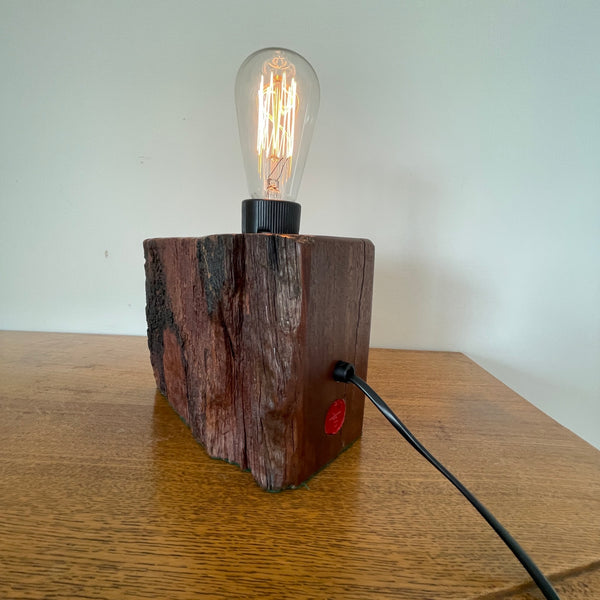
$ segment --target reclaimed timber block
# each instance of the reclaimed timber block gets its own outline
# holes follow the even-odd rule
[[[235,463],[251,472],[259,486],[272,491],[300,485],[361,436],[364,398],[354,386],[337,383],[331,377],[336,360],[352,361],[361,375],[366,376],[369,343],[374,261],[374,245],[368,240],[314,236],[266,234],[220,234],[199,238],[162,238],[145,240],[148,345],[157,386],[211,456]]]

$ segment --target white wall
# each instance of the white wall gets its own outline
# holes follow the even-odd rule
[[[462,350],[531,401],[600,448],[600,69],[600,3],[593,1],[314,1],[64,1],[3,0],[0,6],[0,276],[0,328],[141,334],[145,333],[142,239],[157,236],[193,236],[239,230],[239,203],[246,195],[233,106],[233,84],[238,66],[251,51],[267,45],[284,45],[304,54],[319,73],[322,90],[321,111],[300,195],[305,233],[370,237],[377,249],[372,343],[383,347]]]

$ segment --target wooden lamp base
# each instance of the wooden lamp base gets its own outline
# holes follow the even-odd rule
[[[374,258],[374,246],[369,240],[297,235],[261,234],[233,234],[191,238],[166,238],[145,240],[148,343],[157,386],[211,456],[238,464],[243,469],[249,469],[259,485],[268,491],[297,486],[327,464],[361,435],[364,398],[353,386],[335,383],[331,375],[337,359],[353,362],[360,373],[366,375],[369,344]]]

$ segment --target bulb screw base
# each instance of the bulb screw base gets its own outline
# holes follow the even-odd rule
[[[242,233],[265,233],[288,234],[298,234],[300,226],[301,207],[298,203],[289,201],[256,199],[250,199],[242,201]]]

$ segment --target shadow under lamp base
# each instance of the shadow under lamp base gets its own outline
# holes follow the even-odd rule
[[[199,238],[153,238],[144,241],[149,351],[157,385],[210,456],[232,462],[250,471],[261,488],[275,490],[298,486],[331,461],[362,434],[364,396],[351,385],[336,383],[331,376],[337,360],[352,361],[360,373],[366,373],[369,347],[374,258],[374,246],[369,240],[316,236],[243,233],[210,236]]]

